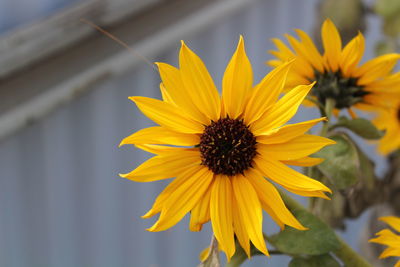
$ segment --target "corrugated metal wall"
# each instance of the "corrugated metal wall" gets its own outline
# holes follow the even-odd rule
[[[150,155],[130,147],[117,148],[121,139],[135,131],[151,124],[126,97],[133,95],[159,97],[159,75],[146,65],[131,70],[121,77],[113,77],[98,86],[88,94],[60,109],[40,122],[26,128],[0,145],[0,266],[9,267],[32,266],[97,266],[179,267],[194,266],[198,263],[198,253],[208,245],[211,235],[209,225],[201,233],[190,233],[187,218],[172,229],[161,233],[150,233],[145,231],[154,221],[140,218],[151,206],[154,199],[164,186],[165,182],[141,184],[119,178],[117,173],[130,171]],[[295,27],[310,31],[314,18],[315,0],[292,1],[288,0],[260,0],[221,22],[195,36],[188,36],[185,41],[204,59],[218,86],[225,67],[236,46],[239,34],[244,35],[249,56],[252,62],[257,82],[269,69],[262,63],[268,59],[267,50],[272,48],[269,38],[281,36]],[[287,266],[287,257],[274,256],[270,259],[254,258],[243,266]],[[176,49],[154,56],[154,60],[176,64],[179,44],[177,39]],[[359,227],[351,224],[346,236],[354,246]],[[314,111],[304,109],[298,117],[304,119],[318,116]],[[276,226],[266,220],[265,227],[270,230],[276,230]]]

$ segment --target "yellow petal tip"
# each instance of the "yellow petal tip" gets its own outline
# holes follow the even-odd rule
[[[150,209],[147,213],[141,216],[141,218],[146,219],[147,219],[155,215],[157,213],[153,212],[153,209]]]
[[[123,139],[118,146],[119,148],[126,144]]]
[[[185,40],[181,40],[181,46],[182,48],[186,48],[187,47],[184,41]]]
[[[120,174],[122,173],[118,174],[121,178],[127,178],[127,174]]]

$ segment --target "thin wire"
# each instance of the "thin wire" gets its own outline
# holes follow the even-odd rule
[[[80,21],[92,27],[105,35],[111,39],[115,41],[128,50],[133,54],[138,57],[144,62],[152,68],[158,73],[158,71],[154,64],[144,56],[136,50],[129,46],[129,45],[110,33],[103,29],[99,26],[88,20],[84,18],[81,18]]]

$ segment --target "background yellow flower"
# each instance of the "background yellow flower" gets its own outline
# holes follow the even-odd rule
[[[364,51],[365,45],[364,36],[360,33],[343,47],[339,32],[331,20],[326,19],[322,26],[321,33],[324,52],[320,53],[309,36],[301,30],[296,29],[299,39],[287,34],[286,37],[291,45],[292,50],[279,39],[272,39],[278,50],[269,51],[277,58],[266,62],[273,67],[279,66],[289,59],[297,58],[288,77],[288,87],[313,81],[317,82],[311,92],[312,96],[324,105],[327,98],[335,99],[335,109],[349,109],[351,115],[355,117],[352,107],[364,110],[369,110],[379,107],[386,107],[400,94],[400,73],[392,74],[392,70],[400,57],[400,55],[395,53],[383,55],[370,60],[364,64],[360,64]],[[306,105],[311,103],[305,101]]]
[[[382,253],[379,258],[381,259],[393,256],[400,257],[400,235],[393,233],[390,229],[385,229],[377,233],[376,232],[377,237],[369,240],[371,242],[380,244],[388,246]],[[386,223],[391,227],[398,232],[400,232],[400,218],[392,216],[383,217],[379,218],[382,221]],[[400,260],[395,265],[395,267],[400,267]]]

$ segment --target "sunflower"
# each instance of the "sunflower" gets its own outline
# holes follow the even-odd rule
[[[388,229],[384,229],[377,233],[376,232],[377,237],[369,240],[371,242],[389,246],[381,254],[379,258],[381,259],[386,258],[391,256],[400,257],[400,235],[394,233]],[[378,219],[386,223],[399,233],[400,231],[400,218],[392,216],[388,216],[386,217],[382,217]],[[400,267],[400,260],[395,265],[395,267]]]
[[[305,134],[312,126],[326,119],[322,118],[284,126],[295,114],[299,106],[313,85],[299,85],[279,99],[289,69],[293,62],[286,63],[265,76],[259,84],[253,87],[253,77],[252,68],[245,51],[244,42],[241,36],[236,50],[225,71],[222,84],[222,98],[219,94],[210,75],[201,59],[182,42],[179,57],[179,69],[164,63],[157,63],[162,81],[160,87],[164,101],[138,96],[130,98],[145,115],[159,125],[141,130],[124,139],[121,144],[131,144],[155,155],[131,172],[120,176],[139,182],[149,182],[176,177],[157,197],[153,206],[143,217],[148,218],[160,212],[159,220],[148,230],[153,232],[166,230],[179,222],[190,211],[190,230],[199,232],[204,224],[211,220],[212,229],[220,247],[230,260],[235,251],[235,237],[250,257],[250,240],[263,254],[268,255],[262,231],[263,209],[282,227],[288,225],[300,230],[306,229],[291,213],[286,207],[272,181],[280,185],[289,191],[303,196],[327,198],[324,192],[332,192],[321,183],[295,171],[286,165],[303,166],[311,166],[321,163],[321,159],[308,156],[334,141],[322,137]]]
[[[400,75],[391,73],[400,56],[394,53],[380,56],[368,61],[364,65],[359,64],[364,52],[365,43],[363,35],[360,33],[355,37],[342,49],[341,38],[337,29],[330,19],[326,19],[322,26],[321,34],[324,51],[323,56],[318,50],[311,39],[304,31],[296,29],[299,39],[289,35],[285,35],[293,51],[279,39],[272,39],[278,50],[268,51],[277,58],[266,63],[271,66],[276,67],[281,65],[289,59],[297,58],[288,77],[288,87],[309,82],[317,82],[311,91],[312,98],[325,105],[328,98],[335,100],[335,111],[336,115],[341,109],[347,109],[352,117],[356,117],[352,107],[364,110],[369,110],[377,106],[385,106],[400,90]],[[311,105],[310,101],[305,101],[304,105]]]
[[[385,134],[381,140],[380,138],[378,147],[379,151],[383,154],[387,154],[396,150],[400,148],[400,94],[396,98],[392,98],[395,100],[392,106],[388,108],[377,109],[377,117],[372,121],[377,127],[378,129],[385,130]]]

